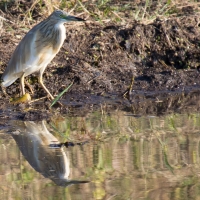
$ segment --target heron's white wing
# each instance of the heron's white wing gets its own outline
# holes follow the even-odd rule
[[[40,42],[40,38],[42,37],[41,33],[37,30],[37,26],[36,25],[33,29],[28,32],[19,44],[15,50],[3,75],[2,77],[3,81],[2,85],[6,87],[12,84],[16,79],[21,77],[24,72],[26,76],[37,71],[41,68],[46,66],[53,58],[56,54],[58,52],[54,52],[52,46],[50,45],[46,46]]]

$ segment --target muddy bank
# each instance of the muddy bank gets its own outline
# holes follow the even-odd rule
[[[148,99],[152,91],[155,99],[162,95],[176,98],[177,93],[180,97],[184,92],[186,96],[190,92],[197,94],[199,89],[200,81],[199,47],[200,43],[199,24],[199,17],[194,15],[189,15],[182,17],[176,17],[163,20],[157,19],[152,23],[145,25],[138,22],[134,21],[123,26],[116,23],[111,22],[103,24],[91,20],[85,23],[73,24],[66,24],[67,32],[67,36],[64,44],[60,51],[54,59],[48,66],[44,74],[44,83],[51,93],[55,96],[62,91],[74,80],[74,86],[61,98],[65,105],[70,106],[91,107],[92,103],[98,105],[105,103],[113,106],[126,107],[126,106],[133,107],[135,102],[139,106],[138,99]],[[16,46],[28,30],[33,24],[25,27],[23,24],[19,24],[6,23],[0,37],[0,69],[2,74]],[[52,112],[48,110],[49,100],[47,99],[39,101],[30,105],[20,105],[14,106],[8,103],[10,98],[19,95],[19,81],[17,81],[6,89],[8,96],[6,96],[0,91],[1,113],[6,112],[8,106],[13,111],[21,112],[17,117],[28,119],[32,119],[31,114],[24,114],[24,109],[30,107],[35,110],[39,117],[49,117]],[[37,74],[32,74],[25,79],[32,85],[34,92],[33,99],[39,98],[46,95],[42,88],[38,85],[37,78]],[[61,109],[58,107],[59,112],[64,113],[68,112],[69,108],[65,107]],[[146,100],[146,107],[153,107],[152,103]],[[12,14],[6,13],[6,18],[10,19]],[[34,22],[42,20],[41,15]],[[43,110],[42,115],[37,109]],[[146,111],[140,113],[152,114]],[[25,91],[30,92],[27,87]],[[128,95],[123,95],[128,91]]]
[[[102,112],[102,115],[106,113],[112,112],[116,110],[121,110],[126,111],[127,114],[135,117],[148,116],[146,115],[155,116],[160,116],[168,114],[179,113],[186,113],[190,114],[195,113],[200,111],[200,93],[198,89],[195,91],[185,90],[184,92],[154,91],[150,92],[146,92],[139,90],[134,92],[131,96],[131,100],[115,95],[106,94],[104,96],[87,93],[83,94],[71,93],[67,99],[62,99],[61,101],[64,107],[55,107],[49,110],[49,100],[45,99],[29,104],[24,104],[16,105],[8,104],[4,101],[0,100],[0,112],[1,110],[0,117],[1,121],[0,126],[6,126],[8,120],[16,120],[39,121],[44,119],[47,120],[55,117],[56,116],[76,116],[85,117],[91,112],[97,111],[97,110]]]

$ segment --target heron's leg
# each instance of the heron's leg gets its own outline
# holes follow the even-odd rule
[[[34,92],[31,86],[26,80],[25,78],[25,83],[28,87],[31,92],[31,94],[34,94]]]
[[[43,88],[49,95],[52,100],[54,99],[54,98],[47,88],[45,86],[43,83],[42,74],[44,73],[40,73],[39,78],[39,82]]]
[[[24,77],[25,73],[24,72],[20,78],[20,83],[22,94],[22,96],[25,95],[25,91],[24,82]]]
[[[1,88],[3,93],[6,97],[9,96],[6,92],[5,86],[4,88],[1,84]]]

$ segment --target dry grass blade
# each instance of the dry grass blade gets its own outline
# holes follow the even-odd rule
[[[11,23],[13,24],[15,23],[11,21],[1,16],[0,15],[0,20],[2,21],[4,21],[2,20],[7,21]]]
[[[85,12],[89,14],[90,14],[90,13],[82,3],[78,0],[77,1]]]

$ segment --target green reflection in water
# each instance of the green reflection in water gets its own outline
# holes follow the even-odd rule
[[[48,176],[47,171],[52,169],[45,168],[47,172],[44,172],[39,168],[34,165],[28,154],[24,157],[25,154],[21,147],[19,152],[20,141],[29,144],[27,150],[31,152],[31,148],[34,148],[34,135],[32,132],[31,140],[27,134],[28,126],[24,131],[19,131],[19,125],[24,122],[10,122],[13,124],[11,134],[6,134],[1,131],[0,138],[0,177],[2,185],[0,187],[0,195],[5,199],[21,199],[25,198],[34,199],[126,199],[196,199],[200,198],[200,180],[199,182],[200,166],[200,115],[195,113],[189,114],[174,114],[157,117],[152,116],[142,117],[135,117],[131,114],[120,111],[108,113],[105,111],[97,112],[97,111],[82,117],[54,117],[49,123],[43,122],[31,122],[37,130],[44,125],[48,131],[47,137],[45,133],[37,140],[43,145],[38,148],[40,153],[34,153],[33,157],[37,155],[37,162],[44,166],[43,162],[51,161],[51,163],[62,162],[63,167],[65,164],[60,157],[64,156],[69,162],[69,176],[66,180],[88,180],[91,182],[84,184],[75,184],[68,187],[58,186],[62,183],[54,177]],[[68,139],[75,142],[82,141],[89,141],[89,143],[68,148],[62,147],[63,150],[59,152],[60,159],[57,159],[58,151],[52,153],[48,147],[48,142],[64,142]],[[23,132],[20,139],[15,139]]]

